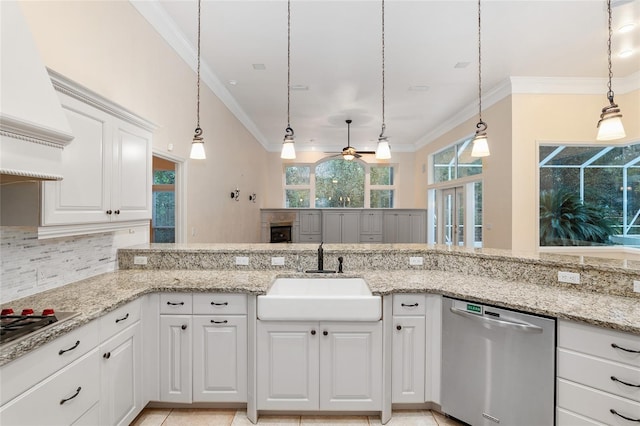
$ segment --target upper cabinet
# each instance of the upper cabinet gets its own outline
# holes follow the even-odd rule
[[[58,93],[59,99],[74,136],[74,141],[63,150],[61,159],[64,180],[42,183],[39,196],[33,196],[40,206],[34,206],[33,200],[27,199],[28,189],[18,189],[19,185],[10,185],[3,189],[3,225],[32,225],[23,221],[39,210],[39,217],[29,219],[36,222],[40,238],[108,231],[125,227],[145,225],[152,215],[152,137],[153,125],[94,93],[73,83],[52,72],[52,81]],[[15,206],[5,210],[7,202]]]

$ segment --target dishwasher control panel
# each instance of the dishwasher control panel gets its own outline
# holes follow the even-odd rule
[[[453,300],[453,307],[458,310],[460,310],[479,315],[483,315],[484,312],[483,305],[473,303],[461,300]]]

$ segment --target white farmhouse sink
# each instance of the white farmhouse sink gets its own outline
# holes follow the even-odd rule
[[[378,321],[381,317],[381,296],[373,296],[367,284],[362,278],[277,278],[265,295],[259,295],[257,302],[258,319],[263,320],[328,321]]]

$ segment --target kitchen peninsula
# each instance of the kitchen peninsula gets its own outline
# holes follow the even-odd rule
[[[266,293],[274,279],[282,277],[362,277],[373,294],[382,296],[383,350],[384,356],[382,401],[377,409],[385,422],[391,415],[392,404],[398,402],[391,397],[391,337],[395,330],[394,298],[407,296],[423,298],[427,305],[426,320],[427,351],[421,363],[427,363],[421,402],[429,404],[439,404],[439,300],[445,296],[556,318],[562,324],[575,325],[604,333],[616,333],[636,343],[636,350],[640,348],[640,294],[633,291],[634,281],[640,281],[640,260],[634,259],[614,260],[543,254],[523,255],[497,250],[478,250],[417,244],[328,244],[324,246],[324,269],[338,270],[338,256],[343,258],[344,274],[306,274],[299,271],[316,269],[318,245],[314,244],[221,244],[157,245],[152,244],[119,250],[119,270],[11,302],[14,307],[30,306],[36,310],[52,307],[59,311],[75,311],[78,315],[23,340],[0,348],[0,363],[3,367],[3,388],[6,384],[4,372],[65,337],[110,317],[131,319],[143,331],[135,335],[133,352],[145,360],[136,370],[140,377],[136,402],[126,414],[133,417],[150,401],[172,401],[162,397],[161,356],[158,349],[165,332],[160,329],[164,321],[176,320],[177,331],[182,325],[196,343],[198,317],[212,321],[244,320],[245,345],[235,348],[246,353],[248,364],[237,366],[247,377],[247,387],[235,402],[246,403],[250,419],[254,420],[261,407],[256,400],[256,351],[257,296]],[[208,296],[212,306],[218,304],[229,310],[223,317],[197,310]],[[559,271],[579,273],[581,284],[558,283]],[[204,401],[195,394],[195,383],[193,394],[179,395],[183,402]],[[116,351],[95,350],[104,362]],[[13,389],[26,393],[38,381]],[[167,312],[170,303],[185,311]],[[99,407],[104,398],[102,394],[94,399]],[[189,370],[183,374],[190,379],[197,376]],[[95,347],[103,348],[100,344],[96,337]],[[197,368],[195,358],[190,368]]]

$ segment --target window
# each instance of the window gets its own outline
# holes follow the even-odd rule
[[[640,247],[640,143],[626,146],[609,146],[543,145],[539,146],[540,228],[540,246],[577,245],[620,245]]]
[[[395,167],[390,165],[369,165],[360,161],[347,161],[339,158],[323,160],[315,165],[287,165],[284,169],[284,184],[285,206],[290,208],[301,207],[332,208],[390,208],[394,207],[395,189]]]
[[[429,185],[428,194],[428,241],[434,243],[448,244],[472,247],[482,247],[482,159],[471,157],[472,144],[469,138],[432,155],[432,176],[433,182]]]
[[[310,166],[287,166],[285,169],[285,207],[290,208],[299,208],[310,207],[310,194],[311,190],[310,179]]]

